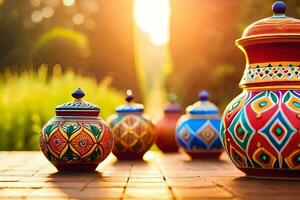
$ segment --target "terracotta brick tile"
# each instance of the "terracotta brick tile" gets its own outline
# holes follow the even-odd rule
[[[48,197],[50,198],[46,197],[41,197],[43,198],[39,197],[34,197],[32,196],[25,199],[34,200],[53,200],[53,197]],[[74,197],[76,198],[62,197],[55,197],[55,200],[70,200],[71,199],[78,200],[78,198]],[[24,200],[24,198],[21,199]]]
[[[74,188],[82,189],[83,188],[89,183],[87,182],[46,182],[43,187],[46,188]]]
[[[122,172],[107,171],[104,171],[102,175],[104,177],[129,177],[130,173],[130,171]]]
[[[127,187],[128,188],[150,188],[148,187],[153,188],[158,188],[156,187],[161,188],[166,187],[168,186],[166,182],[128,182]]]
[[[18,171],[14,170],[12,171],[6,171],[3,173],[2,174],[2,175],[7,176],[7,175],[10,176],[18,176],[25,177],[29,177],[33,176],[36,172],[37,171]]]
[[[167,182],[169,186],[174,187],[212,187],[216,186],[215,184],[202,178],[196,177],[192,177],[194,178],[173,178],[167,179]]]
[[[0,188],[42,188],[45,184],[45,182],[0,182]]]
[[[14,199],[20,197],[26,197],[26,196],[36,190],[32,189],[28,189],[18,188],[20,189],[12,188],[14,189],[10,188],[5,188],[0,190],[0,197],[3,198],[12,198]]]
[[[16,176],[0,176],[0,182],[9,182],[18,181],[22,179],[24,177]]]
[[[134,198],[141,199],[145,198],[152,199],[161,199],[172,198],[172,195],[169,189],[166,187],[159,188],[155,187],[156,188],[127,188],[124,195],[124,198]]]
[[[251,200],[299,200],[299,194],[293,194],[277,195],[260,194],[247,194],[245,195],[239,194],[238,198],[248,200],[248,199]]]
[[[80,190],[75,188],[65,188],[61,189],[57,188],[43,188],[32,191],[26,195],[30,198],[32,197],[36,197],[45,198],[43,197],[50,198],[54,198],[58,197],[61,198],[74,197],[72,198],[78,197]]]
[[[174,193],[177,198],[212,198],[229,199],[234,197],[233,194],[232,194],[225,190],[221,188],[217,187],[211,187],[203,188],[199,187],[201,188],[172,188],[172,189]]]
[[[128,177],[100,177],[102,178],[98,178],[92,181],[108,182],[126,182],[128,181]]]
[[[164,177],[157,177],[153,178],[145,177],[130,177],[129,180],[129,182],[135,182],[150,183],[158,183],[166,181],[162,178]]]
[[[0,152],[0,199],[22,199],[26,198],[31,199],[53,199],[57,200],[62,199],[147,199],[172,199],[174,194],[177,199],[270,199],[274,200],[281,199],[299,199],[300,191],[299,181],[286,181],[260,180],[247,178],[228,161],[226,155],[220,160],[195,160],[191,161],[189,158],[179,154],[155,154],[156,157],[146,162],[142,161],[118,161],[112,156],[98,167],[96,173],[57,173],[57,171],[43,156],[40,152]]]
[[[78,198],[82,199],[84,198],[101,199],[122,198],[121,197],[123,196],[124,188],[85,188],[83,191],[82,190],[78,196]]]
[[[45,182],[53,180],[52,178],[44,177],[37,177],[33,176],[31,177],[24,177],[19,181],[24,182]]]
[[[117,181],[109,182],[105,181],[107,182],[104,181],[100,182],[102,181],[98,181],[96,182],[92,182],[88,183],[86,187],[89,188],[113,188],[122,187],[124,188],[126,186],[127,182],[123,182],[122,180],[121,182]]]

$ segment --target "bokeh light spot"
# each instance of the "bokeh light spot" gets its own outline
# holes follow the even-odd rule
[[[30,2],[33,7],[39,7],[41,3],[41,0],[31,0]]]
[[[75,0],[63,0],[63,4],[68,7],[71,6],[73,6],[75,4]]]
[[[81,13],[78,13],[74,15],[72,19],[74,24],[79,25],[83,23],[85,18],[84,17]]]
[[[52,7],[46,6],[48,7],[44,7],[41,11],[42,15],[44,18],[48,18],[52,17],[54,13],[54,9]]]
[[[40,10],[36,10],[32,12],[31,17],[32,22],[37,23],[41,22],[43,18],[43,16]]]

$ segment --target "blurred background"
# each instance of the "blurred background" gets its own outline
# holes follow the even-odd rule
[[[256,20],[273,15],[271,8],[274,0],[117,0],[0,0],[0,139],[0,150],[38,150],[38,135],[44,123],[54,116],[54,110],[56,106],[72,99],[70,95],[76,88],[81,87],[86,93],[85,100],[101,106],[101,116],[105,119],[114,112],[115,107],[122,103],[126,89],[131,88],[136,96],[136,101],[144,103],[149,114],[156,120],[161,116],[163,106],[167,101],[167,94],[173,92],[177,94],[178,100],[184,107],[196,101],[199,90],[204,89],[210,91],[210,99],[223,110],[230,100],[240,92],[238,84],[243,72],[245,63],[244,57],[234,44],[235,39],[239,38],[246,27]],[[300,7],[299,0],[287,0],[287,15],[300,19]]]

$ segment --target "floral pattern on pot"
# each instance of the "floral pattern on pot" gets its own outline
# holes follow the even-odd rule
[[[105,122],[98,117],[96,117],[99,113],[99,108],[94,105],[79,100],[85,95],[82,91],[77,91],[72,95],[76,98],[75,102],[71,102],[60,106],[56,108],[57,116],[50,120],[42,129],[40,136],[40,147],[43,153],[50,162],[59,170],[82,170],[86,171],[95,170],[99,163],[107,157],[111,151],[113,146],[113,136],[111,130],[105,123]]]

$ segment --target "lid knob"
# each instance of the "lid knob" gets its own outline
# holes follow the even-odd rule
[[[282,1],[278,1],[274,3],[272,7],[272,9],[275,15],[280,15],[285,14],[286,8],[286,4]]]
[[[199,97],[200,101],[207,101],[208,99],[208,92],[204,90],[203,90],[199,92]]]
[[[131,91],[130,89],[126,91],[126,95],[127,95],[125,99],[128,103],[132,102],[134,98],[132,91],[132,89]]]
[[[168,95],[168,99],[170,103],[175,103],[177,100],[177,95],[175,93],[171,93]]]
[[[74,97],[76,99],[80,99],[84,97],[85,95],[85,93],[79,88],[74,92],[72,93],[72,97]]]

